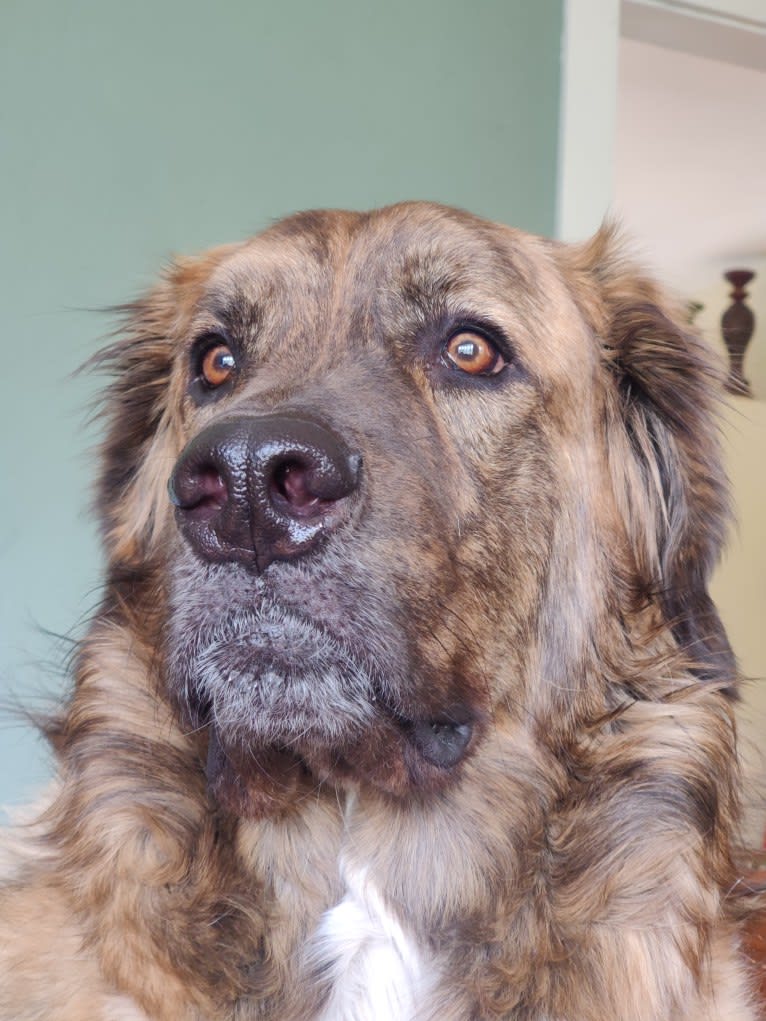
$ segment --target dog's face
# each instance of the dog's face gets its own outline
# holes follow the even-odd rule
[[[614,268],[606,236],[584,250],[569,250],[442,207],[412,203],[371,214],[324,213],[295,216],[249,242],[179,266],[131,315],[132,337],[114,355],[131,379],[109,440],[103,488],[112,562],[162,568],[166,583],[162,614],[165,684],[187,725],[209,733],[208,771],[215,795],[238,812],[263,812],[257,791],[289,791],[305,777],[367,783],[397,795],[448,785],[502,718],[556,721],[560,731],[610,708],[609,692],[593,684],[590,666],[616,625],[629,632],[632,615],[654,613],[675,627],[711,631],[704,579],[717,545],[723,511],[720,480],[708,478],[686,435],[695,423],[694,401],[708,368],[691,341],[658,307],[654,290]],[[117,448],[135,450],[134,473],[114,478]],[[685,586],[683,621],[667,590]],[[694,651],[702,663],[719,654],[714,642]],[[656,367],[646,366],[653,345],[662,354]]]

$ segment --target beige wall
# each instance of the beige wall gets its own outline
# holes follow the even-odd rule
[[[733,397],[725,415],[724,436],[728,468],[735,496],[737,521],[725,557],[714,578],[712,594],[720,610],[743,673],[747,679],[739,712],[741,741],[746,779],[746,838],[750,846],[763,846],[766,830],[766,402]]]
[[[731,398],[724,419],[724,434],[727,465],[734,493],[736,521],[725,557],[714,579],[713,592],[746,680],[739,715],[746,779],[746,838],[751,846],[763,846],[766,839],[766,258],[747,260],[746,265],[757,273],[749,289],[749,302],[756,313],[756,328],[745,358],[745,375],[750,382],[755,399]],[[725,358],[725,351],[720,332],[720,316],[730,302],[730,287],[722,277],[695,296],[705,305],[697,320],[711,343]]]

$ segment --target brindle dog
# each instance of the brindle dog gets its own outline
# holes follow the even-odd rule
[[[704,349],[653,283],[624,261],[610,229],[585,246],[562,246],[432,204],[404,204],[372,213],[316,212],[291,217],[253,240],[175,264],[151,293],[125,310],[123,335],[100,359],[115,377],[107,392],[100,503],[108,565],[106,596],[79,651],[74,693],[48,731],[58,756],[58,789],[34,825],[15,839],[0,903],[0,1018],[69,1021],[309,1021],[746,1021],[753,1018],[739,954],[732,839],[737,816],[733,657],[706,588],[728,514],[713,411],[719,384]]]

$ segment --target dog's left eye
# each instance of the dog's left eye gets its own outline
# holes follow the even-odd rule
[[[463,372],[476,376],[489,376],[498,374],[508,363],[502,354],[490,339],[481,334],[469,331],[462,331],[450,337],[443,350],[443,358],[451,365]]]

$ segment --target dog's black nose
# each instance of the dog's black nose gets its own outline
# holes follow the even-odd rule
[[[237,561],[264,570],[272,561],[296,558],[311,550],[346,520],[360,479],[361,455],[350,450],[342,438],[326,426],[310,420],[284,415],[271,415],[256,417],[238,417],[217,422],[201,432],[184,449],[169,480],[169,492],[180,528],[198,555],[211,562]]]

